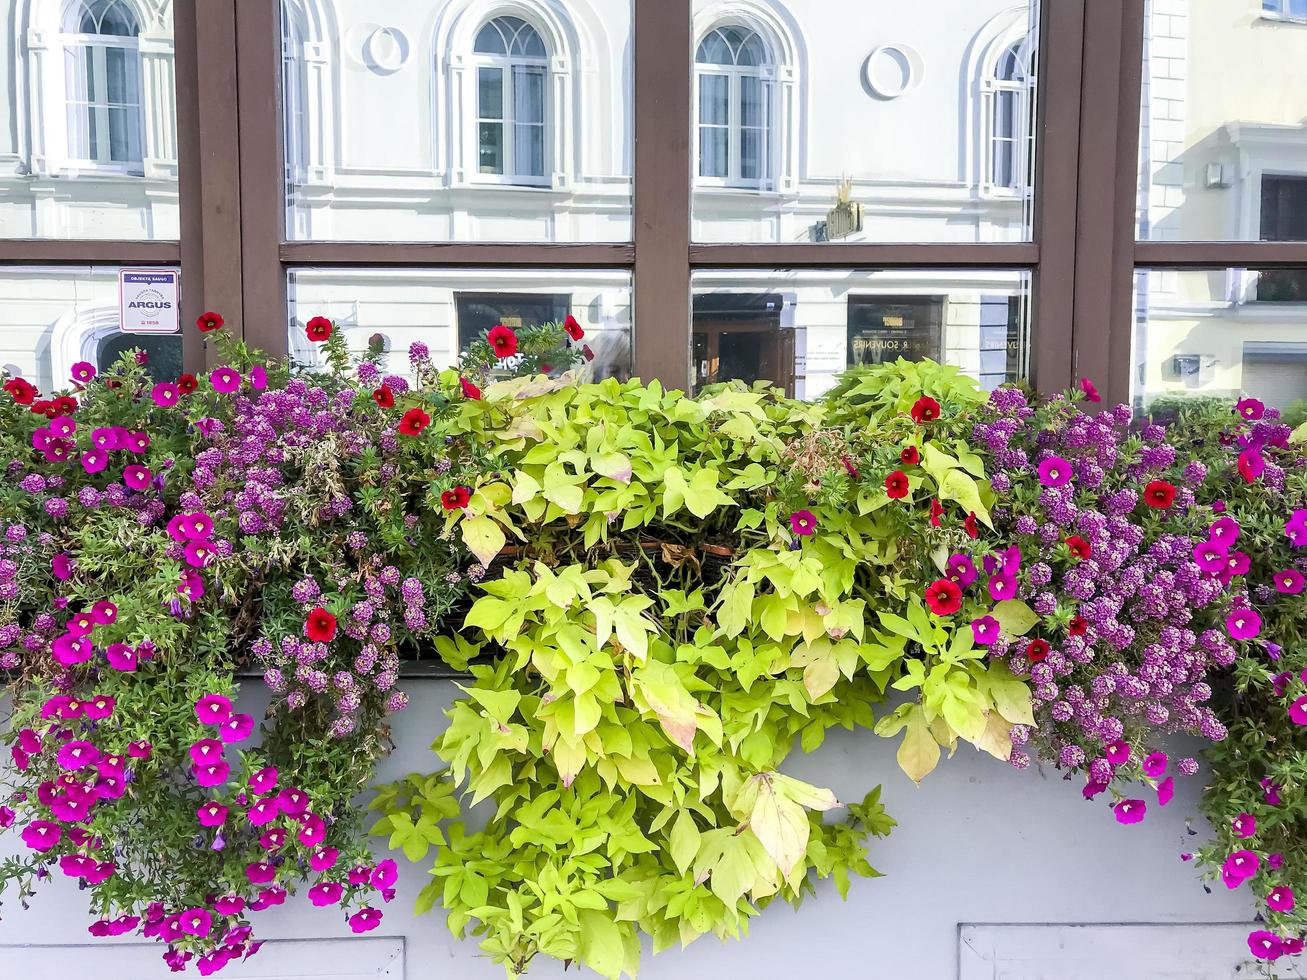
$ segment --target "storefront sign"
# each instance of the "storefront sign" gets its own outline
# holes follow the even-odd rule
[[[179,272],[175,270],[155,269],[122,269],[119,274],[120,310],[120,329],[122,333],[145,334],[176,334],[179,329]]]

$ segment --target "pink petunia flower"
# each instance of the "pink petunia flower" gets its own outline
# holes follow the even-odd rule
[[[241,374],[231,367],[220,367],[210,374],[210,383],[215,391],[222,394],[232,393],[239,389],[241,382]]]
[[[308,896],[313,905],[319,907],[337,904],[340,900],[343,893],[343,886],[336,882],[320,882],[309,889]]]
[[[337,862],[339,853],[337,848],[323,847],[311,852],[309,859],[310,868],[317,872],[323,872],[331,869]]]
[[[1257,421],[1263,418],[1265,409],[1264,403],[1257,399],[1249,397],[1241,399],[1236,403],[1235,410],[1243,419],[1250,421]]]
[[[1071,481],[1073,473],[1071,465],[1067,460],[1057,456],[1050,456],[1039,464],[1037,470],[1041,484],[1051,487],[1062,487]]]
[[[307,848],[315,848],[325,839],[326,831],[325,821],[320,817],[307,811],[301,818],[302,827],[297,836],[297,840]]]
[[[278,887],[273,887],[260,890],[254,899],[248,903],[248,908],[253,911],[261,911],[269,907],[282,905],[285,901],[287,894],[286,890]]]
[[[93,765],[100,760],[101,754],[98,748],[89,741],[81,740],[75,740],[64,743],[58,750],[57,755],[58,764],[63,770],[76,771]]]
[[[1101,402],[1101,396],[1095,384],[1089,378],[1082,378],[1079,383],[1086,400],[1091,403],[1097,403]]]
[[[1275,912],[1286,913],[1293,911],[1296,903],[1293,890],[1287,886],[1278,886],[1268,893],[1266,900],[1268,908]]]
[[[204,908],[195,907],[183,912],[179,922],[180,927],[184,933],[198,937],[207,937],[212,929],[212,914]]]
[[[1158,803],[1160,807],[1165,807],[1172,801],[1174,794],[1174,777],[1168,776],[1160,782],[1157,789]]]
[[[309,804],[308,794],[298,788],[288,787],[280,793],[278,799],[282,812],[289,816],[300,816],[306,811]]]
[[[214,801],[210,801],[201,805],[197,810],[197,818],[202,827],[219,827],[225,822],[228,815],[228,808]]]
[[[278,802],[274,799],[265,799],[256,801],[247,811],[247,819],[252,826],[263,826],[275,819],[279,814]]]
[[[383,890],[390,888],[397,882],[398,876],[396,862],[392,859],[384,859],[376,865],[371,874],[369,882],[374,889]]]
[[[90,660],[93,654],[93,645],[88,638],[75,636],[70,633],[66,633],[53,640],[51,651],[52,655],[57,662],[64,666],[73,666]]]
[[[1297,595],[1303,592],[1305,580],[1302,573],[1294,569],[1286,569],[1278,572],[1273,576],[1276,590],[1282,594]]]
[[[251,368],[250,375],[250,380],[251,388],[258,391],[266,390],[267,384],[267,376],[265,368],[261,365],[255,365]]]
[[[1202,571],[1212,574],[1218,574],[1227,567],[1229,559],[1229,552],[1227,547],[1215,541],[1207,541],[1196,544],[1193,548],[1192,554],[1195,562]]]
[[[99,449],[92,449],[83,453],[80,461],[86,473],[91,474],[99,473],[106,469],[109,461],[108,453]]]
[[[1245,880],[1255,876],[1260,866],[1260,859],[1254,852],[1247,850],[1236,850],[1229,855],[1222,866],[1222,873],[1228,888],[1235,888]]]
[[[134,758],[145,760],[150,758],[152,754],[152,745],[148,741],[142,740],[138,740],[129,744],[128,749],[128,755]]]
[[[973,633],[973,638],[976,645],[985,646],[992,645],[999,637],[1001,630],[1000,622],[992,616],[987,615],[972,621],[970,625]]]
[[[1254,957],[1269,961],[1277,959],[1283,954],[1283,946],[1279,938],[1269,931],[1263,930],[1254,930],[1248,935],[1247,944]]]
[[[148,487],[152,476],[151,470],[147,467],[142,465],[131,465],[126,467],[123,472],[123,482],[128,488],[138,491],[143,491]]]
[[[232,708],[232,702],[227,698],[218,694],[207,694],[196,701],[194,706],[197,717],[202,724],[211,725],[219,725],[231,718]]]
[[[202,568],[208,565],[214,554],[212,544],[206,540],[193,540],[186,542],[183,551],[183,555],[187,563],[194,568]]]
[[[1255,836],[1257,827],[1256,820],[1254,816],[1245,812],[1242,812],[1232,819],[1232,829],[1235,835],[1240,838],[1245,839]]]
[[[212,903],[214,910],[224,916],[239,915],[244,909],[246,904],[244,899],[238,895],[230,894],[215,898]],[[230,933],[224,939],[230,938]]]
[[[71,366],[70,373],[71,379],[80,384],[85,384],[92,380],[96,375],[96,368],[90,363],[86,361],[78,361]]]
[[[250,777],[249,786],[256,795],[264,795],[276,788],[278,777],[278,771],[272,767],[264,767]]]
[[[1234,610],[1226,618],[1226,628],[1231,638],[1237,640],[1251,639],[1259,635],[1261,628],[1261,617],[1254,609],[1241,607]]]
[[[138,666],[138,659],[136,651],[125,643],[118,642],[109,645],[104,652],[109,664],[113,669],[124,672],[134,672]]]
[[[71,438],[75,434],[77,426],[75,421],[71,417],[65,416],[58,416],[50,421],[47,428],[54,438],[63,439]]]
[[[75,563],[71,556],[63,553],[60,553],[53,556],[51,563],[51,570],[54,578],[61,581],[67,581],[72,575]]]
[[[253,730],[255,722],[252,716],[243,713],[233,715],[219,726],[219,733],[222,741],[229,744],[239,742],[249,737]]]
[[[247,879],[253,885],[266,884],[274,880],[276,873],[276,868],[268,862],[258,862],[247,865],[245,871]]]
[[[37,820],[27,825],[19,835],[28,848],[41,852],[48,851],[57,845],[62,835],[62,829],[57,825],[49,821]]]
[[[1115,766],[1123,765],[1129,761],[1131,752],[1129,744],[1123,741],[1117,741],[1110,744],[1105,747],[1105,754],[1109,762]]]
[[[993,600],[998,601],[1004,601],[1016,598],[1018,590],[1018,583],[1015,575],[1005,571],[991,576],[988,582],[988,589]]]
[[[231,769],[229,764],[224,761],[219,761],[207,766],[193,766],[192,770],[197,782],[201,787],[210,788],[223,784],[230,774]]]
[[[814,533],[818,523],[815,515],[807,509],[794,512],[790,516],[790,522],[793,533],[800,536],[809,536]]]
[[[90,720],[102,720],[110,717],[116,706],[116,699],[111,696],[103,695],[96,695],[83,702],[84,716]]]
[[[180,401],[180,391],[174,383],[162,382],[154,385],[150,395],[157,406],[167,408],[173,407]]]
[[[1297,699],[1290,705],[1289,712],[1290,719],[1296,724],[1307,726],[1307,696],[1302,696]]]
[[[1146,801],[1129,799],[1118,802],[1113,809],[1118,823],[1125,825],[1137,824],[1143,820],[1146,814],[1147,806]]]
[[[347,919],[352,932],[358,934],[370,931],[378,927],[383,915],[381,911],[366,906]]]
[[[1143,771],[1148,777],[1157,778],[1164,774],[1168,765],[1168,757],[1166,753],[1161,751],[1151,753],[1145,757],[1142,766]]]

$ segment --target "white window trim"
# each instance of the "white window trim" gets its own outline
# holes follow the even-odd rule
[[[91,172],[129,176],[143,176],[145,153],[144,74],[142,67],[139,34],[128,37],[109,35],[66,33],[60,35],[60,46],[65,59],[69,51],[82,50],[85,56],[107,64],[107,55],[99,59],[94,50],[115,48],[131,52],[136,56],[132,59],[136,75],[137,98],[135,118],[135,137],[138,153],[135,158],[125,161],[104,161],[75,156],[67,140],[73,125],[74,93],[68,90],[66,73],[63,93],[64,115],[64,150],[61,169],[77,173]],[[85,113],[79,109],[76,119],[81,144],[89,146],[91,141]],[[79,107],[87,104],[77,99]]]
[[[769,64],[761,66],[717,65],[696,62],[694,76],[694,166],[695,182],[698,186],[718,188],[738,188],[762,191],[775,190],[775,134],[776,74],[775,67]],[[700,82],[705,75],[725,76],[728,80],[728,110],[726,127],[728,135],[728,173],[725,178],[700,174],[700,133],[703,128],[722,128],[716,124],[703,124],[700,115]],[[759,79],[763,103],[764,124],[760,128],[763,132],[761,177],[756,178],[741,177],[743,132],[742,113],[742,80],[746,77]]]
[[[1032,62],[1033,50],[1027,35],[1001,47],[985,74],[981,84],[982,102],[981,193],[989,197],[1019,199],[1030,196],[1033,188],[1027,176],[1030,172],[1032,111],[1034,95],[1034,66]],[[997,122],[999,95],[1004,92],[1017,93],[1015,131],[1010,138],[1014,148],[1013,171],[1016,178],[1015,185],[997,182],[994,171],[994,148],[999,139]],[[1022,81],[999,79],[997,75],[998,66],[1015,44],[1025,67],[1025,75]]]
[[[1287,11],[1288,0],[1277,0],[1277,9],[1266,9],[1264,5],[1259,12],[1260,18],[1265,20],[1300,26],[1307,26],[1307,15],[1296,15]]]
[[[494,55],[474,52],[468,59],[471,104],[469,113],[471,144],[467,152],[472,163],[469,169],[469,182],[477,184],[550,187],[552,183],[551,168],[554,135],[550,121],[553,115],[551,93],[553,82],[549,57],[531,57],[519,55]],[[515,163],[515,101],[513,91],[513,71],[515,67],[535,68],[542,70],[543,173],[536,175],[518,173]],[[502,79],[501,92],[503,108],[502,122],[504,138],[503,156],[504,174],[481,173],[479,136],[480,112],[480,73],[483,68],[500,70]],[[543,42],[547,44],[544,34],[531,22],[527,21]]]

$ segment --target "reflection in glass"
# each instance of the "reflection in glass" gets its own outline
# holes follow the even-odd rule
[[[696,273],[694,282],[692,358],[696,389],[724,381],[770,382],[795,397],[814,399],[832,387],[838,374],[853,367],[927,358],[959,366],[989,388],[1025,376],[1028,342],[1028,275],[1008,272],[866,271],[838,272],[814,270],[753,271],[737,270]]]
[[[1161,410],[1182,399],[1187,405],[1204,398],[1227,399],[1245,394],[1261,399],[1266,404],[1294,414],[1299,423],[1307,418],[1307,297],[1300,285],[1307,281],[1307,270],[1266,270],[1217,269],[1201,271],[1140,271],[1136,277],[1136,319],[1134,337],[1134,398],[1137,407]]]
[[[914,4],[893,0],[769,0],[765,3],[725,3],[720,0],[694,0],[694,149],[693,238],[705,242],[985,242],[1030,241],[1035,131],[1038,0],[945,0]]]
[[[291,357],[304,364],[316,364],[322,350],[304,335],[303,323],[318,314],[334,319],[356,355],[364,353],[373,334],[383,337],[386,355],[382,365],[390,374],[409,374],[408,349],[415,341],[425,344],[437,366],[453,366],[469,343],[500,323],[515,329],[575,317],[585,332],[583,340],[595,357],[582,366],[587,378],[631,377],[631,277],[628,271],[572,270],[338,269],[298,268],[289,275]]]
[[[9,266],[0,269],[0,371],[24,377],[45,393],[69,387],[72,365],[83,360],[104,371],[126,350],[143,349],[149,358],[147,368],[155,379],[174,380],[181,371],[181,339],[180,335],[132,334],[121,331],[117,267],[82,267]]]
[[[9,123],[0,127],[0,238],[173,239],[178,237],[177,162],[171,4],[135,4],[124,0],[70,0],[10,5],[14,12],[0,21],[0,78],[5,78],[0,115]]]
[[[288,169],[286,236],[291,240],[514,242],[625,242],[631,238],[632,90],[631,0],[588,0],[584,4],[546,3],[481,4],[454,0],[387,4],[382,29],[368,4],[337,5],[329,17],[315,0],[280,0],[283,9],[284,111]]]
[[[1286,20],[1307,17],[1307,5],[1300,0],[1264,0],[1262,17],[1247,4],[1231,2],[1192,2],[1181,5],[1151,4],[1145,37],[1145,67],[1140,136],[1141,167],[1137,236],[1146,241],[1307,240],[1307,201],[1297,183],[1307,176],[1307,30]]]

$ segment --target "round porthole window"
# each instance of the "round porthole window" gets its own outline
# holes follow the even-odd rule
[[[899,98],[917,86],[921,79],[923,67],[920,55],[911,47],[896,44],[879,46],[867,58],[864,70],[865,80],[870,90],[879,98],[888,100]]]

